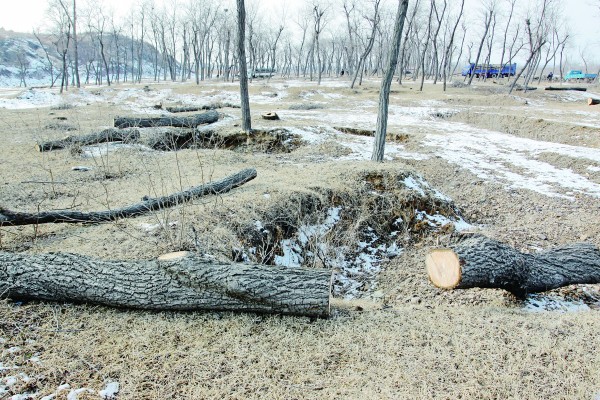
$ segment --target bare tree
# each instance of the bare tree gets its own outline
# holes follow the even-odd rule
[[[364,63],[366,58],[370,54],[374,44],[376,34],[380,21],[379,8],[381,0],[374,0],[374,9],[373,18],[365,17],[371,25],[371,30],[370,35],[368,38],[368,42],[364,50],[359,59],[358,65],[354,73],[354,76],[350,87],[354,88],[357,77],[360,71],[361,77],[361,84],[362,82],[362,72]]]
[[[482,49],[487,37],[490,26],[492,22],[493,17],[495,8],[495,2],[493,1],[486,6],[485,13],[484,33],[480,43],[475,61],[475,67],[479,62]],[[475,74],[471,73],[468,80],[468,85],[471,85],[473,78]]]
[[[452,49],[454,45],[454,40],[457,29],[463,15],[465,0],[462,0],[459,13],[450,36],[446,49],[444,57],[443,74],[443,91],[446,91],[447,83],[447,75],[451,66],[451,59]]]
[[[241,100],[242,122],[242,128],[248,135],[252,131],[249,99],[248,90],[248,78],[246,61],[245,40],[245,36],[246,16],[244,0],[236,0],[237,6],[237,23],[238,35],[237,39],[239,71],[240,77],[240,92]]]
[[[387,132],[387,126],[389,99],[391,84],[397,64],[404,23],[408,8],[408,0],[400,0],[395,23],[393,39],[391,43],[390,56],[381,85],[379,101],[377,122],[375,136],[374,146],[371,160],[378,162],[382,162],[384,157],[385,143]]]
[[[524,81],[524,87],[526,88],[535,71],[532,66],[536,57],[539,57],[542,48],[548,41],[548,35],[553,25],[556,20],[553,16],[553,9],[557,0],[541,0],[535,9],[529,11],[530,15],[535,15],[534,25],[532,28],[532,17],[526,19],[526,31],[529,44],[529,55],[524,66],[515,78],[508,93],[512,93],[518,80],[525,71],[527,71]]]
[[[318,4],[313,6],[314,26],[314,37],[315,49],[317,56],[318,80],[317,84],[320,85],[322,76],[322,61],[320,51],[319,37],[322,32],[324,28],[325,23],[324,16],[326,9],[322,7],[322,5]]]
[[[420,61],[418,69],[421,73],[420,91],[424,90],[423,89],[426,71],[425,73],[425,61],[428,48],[430,40],[432,24],[432,18],[435,6],[435,0],[430,0],[430,10],[428,18],[428,23],[426,32],[424,38],[424,43],[423,48],[421,52]]]

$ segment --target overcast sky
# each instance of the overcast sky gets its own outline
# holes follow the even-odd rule
[[[565,0],[565,21],[572,35],[571,47],[578,51],[584,48],[589,60],[596,63],[600,63],[600,11],[599,0]],[[9,30],[24,32],[30,32],[34,29],[44,25],[44,16],[47,8],[48,0],[0,0],[2,7],[0,14],[0,27]],[[248,2],[257,3],[260,8],[279,9],[284,3],[287,15],[293,16],[293,10],[312,0],[245,0]],[[134,4],[138,4],[141,0],[98,0],[114,11],[117,16],[126,14]],[[481,5],[482,0],[466,0],[467,7],[473,10]],[[171,5],[177,0],[155,0],[156,3],[165,3]],[[531,0],[522,0],[517,3],[523,6]],[[449,0],[453,2],[458,0]]]

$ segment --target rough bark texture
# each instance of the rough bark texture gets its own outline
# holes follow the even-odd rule
[[[175,259],[144,261],[107,261],[69,253],[29,254],[19,254],[0,252],[0,294],[9,298],[92,303],[118,307],[157,310],[222,310],[300,315],[323,317],[328,316],[331,278],[331,271],[326,270],[277,267],[259,265],[224,263],[187,253]]]
[[[0,207],[0,227],[50,223],[93,223],[113,221],[118,219],[137,216],[153,211],[174,206],[206,195],[225,193],[255,178],[257,174],[256,169],[247,169],[218,181],[194,187],[188,190],[162,197],[146,199],[139,203],[116,209],[93,212],[84,212],[68,210],[33,213],[26,213],[11,211]]]
[[[391,84],[397,64],[404,23],[408,7],[408,0],[401,0],[399,4],[395,24],[393,40],[391,44],[391,53],[384,77],[381,84],[376,129],[374,145],[371,160],[379,162],[382,162],[384,157],[385,143],[387,132],[387,126],[389,102],[389,97]]]
[[[244,0],[236,0],[237,10],[238,33],[237,36],[237,46],[238,64],[240,79],[240,93],[242,117],[242,129],[247,133],[251,133],[252,129],[251,122],[250,107],[248,89],[248,77],[246,59],[245,41],[246,13]]]
[[[429,276],[434,285],[446,288],[471,288],[476,287],[504,289],[520,297],[530,293],[542,292],[572,284],[600,283],[600,251],[594,245],[587,243],[580,243],[559,247],[542,253],[532,254],[524,254],[500,242],[480,236],[476,236],[464,240],[449,249],[434,249],[428,254],[426,262]]]
[[[207,144],[212,144],[215,136],[215,131],[209,126],[205,126],[192,129],[182,128],[172,128],[170,127],[158,128],[153,132],[147,134],[138,142],[156,150],[160,150],[169,151],[192,147],[196,146],[203,147]]]
[[[140,132],[136,129],[118,129],[110,128],[104,130],[86,135],[74,136],[69,136],[60,140],[43,142],[36,145],[36,149],[40,152],[42,152],[61,149],[75,145],[83,146],[107,142],[136,142],[140,137]]]
[[[198,106],[169,106],[164,109],[169,112],[174,113],[193,112],[205,110],[213,110],[227,107],[230,108],[240,108],[240,105],[235,105],[231,103],[213,103],[208,105]]]
[[[587,91],[587,88],[581,87],[557,87],[549,86],[545,88],[545,90],[552,91],[566,91],[570,90],[575,91]]]
[[[166,116],[146,118],[128,117],[116,117],[114,120],[114,126],[119,128],[136,127],[162,127],[166,126],[179,127],[185,127],[192,128],[199,125],[217,122],[219,117],[217,111],[210,111],[205,113],[183,117],[170,117]]]

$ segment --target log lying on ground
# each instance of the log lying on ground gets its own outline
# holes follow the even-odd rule
[[[107,261],[69,253],[29,254],[19,254],[0,252],[0,294],[16,300],[45,300],[63,302],[84,302],[117,307],[156,310],[210,310],[273,313],[326,317],[329,313],[329,302],[332,273],[328,270],[294,268],[220,262],[185,252],[172,253],[151,261]]]
[[[59,140],[43,142],[36,145],[36,149],[40,152],[42,152],[61,149],[75,145],[83,146],[107,142],[136,142],[140,137],[140,132],[136,129],[118,129],[110,128],[104,130],[86,135],[73,136],[69,136]]]
[[[192,128],[200,125],[212,123],[218,121],[219,116],[216,111],[210,111],[205,113],[182,117],[171,117],[167,116],[143,118],[131,117],[115,117],[114,122],[114,126],[119,128],[136,127],[162,127],[167,126]]]
[[[600,99],[590,98],[588,98],[587,103],[588,101],[588,105],[596,105],[600,104]]]
[[[245,169],[235,174],[214,182],[194,187],[188,190],[157,198],[150,198],[138,203],[124,207],[110,210],[91,212],[84,212],[68,210],[51,211],[35,213],[26,213],[11,211],[0,207],[0,226],[14,226],[50,223],[94,223],[114,221],[119,219],[138,216],[153,211],[174,206],[207,195],[222,194],[242,185],[256,177],[257,173],[255,169]]]
[[[572,284],[600,283],[600,251],[594,245],[587,243],[579,243],[560,247],[538,254],[524,254],[500,242],[480,236],[475,236],[464,240],[448,249],[432,249],[426,257],[426,267],[430,280],[435,286],[448,289],[481,287],[486,288],[502,288],[520,297],[530,293],[542,292]]]
[[[211,104],[200,106],[170,106],[166,107],[166,111],[173,113],[193,112],[205,110],[213,110],[223,108],[240,108],[240,105],[235,105],[231,103],[211,103]]]
[[[545,88],[545,90],[552,91],[566,91],[570,90],[575,91],[587,91],[587,88],[583,87],[555,87],[549,86]]]
[[[212,143],[211,140],[216,134],[210,125],[191,129],[183,128],[172,128],[170,127],[158,128],[153,132],[149,133],[138,142],[156,150],[170,151],[175,150],[192,147],[195,145],[202,145],[208,143]]]

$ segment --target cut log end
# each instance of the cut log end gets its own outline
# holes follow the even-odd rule
[[[267,112],[262,114],[262,118],[266,120],[278,120],[280,119],[277,113],[273,112]]]
[[[587,103],[588,101],[588,105],[596,105],[600,104],[600,99],[588,98]]]
[[[426,257],[426,268],[430,281],[437,287],[445,289],[451,289],[457,286],[461,279],[461,268],[459,259],[456,253],[450,249],[434,249]]]
[[[159,262],[160,261],[171,261],[187,257],[191,253],[187,251],[179,251],[177,252],[173,252],[164,254],[158,257]]]

